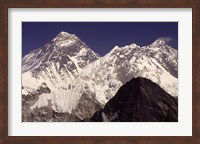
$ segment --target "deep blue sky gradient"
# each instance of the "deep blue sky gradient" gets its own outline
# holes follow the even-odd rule
[[[171,40],[166,43],[178,49],[178,22],[22,22],[22,54],[23,56],[27,54],[31,51],[35,49],[39,48],[53,39],[59,32],[64,31],[76,35],[90,47],[94,51],[102,56],[109,52],[115,45],[122,46],[128,45],[134,43],[141,46],[149,45],[150,44],[157,39],[162,37],[170,37]]]

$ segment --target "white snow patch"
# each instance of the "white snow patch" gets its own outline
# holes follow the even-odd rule
[[[53,104],[52,108],[57,112],[67,112],[71,113],[72,110],[75,109],[81,96],[81,95],[80,91],[78,94],[77,90],[69,89],[71,90],[65,90],[60,88],[58,89],[53,89],[55,90],[48,94],[43,94],[39,96],[39,100],[31,107],[31,109],[43,107],[48,105],[48,100],[51,100],[52,105]]]

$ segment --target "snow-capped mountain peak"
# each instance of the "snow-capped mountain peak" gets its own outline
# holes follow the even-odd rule
[[[136,51],[134,50],[141,47],[140,46],[134,43],[132,43],[132,44],[121,47],[120,47],[116,45],[108,54],[110,55],[113,54],[111,55],[115,54],[119,55],[120,53],[121,56],[125,54],[126,55],[132,51]]]
[[[165,40],[161,39],[158,39],[154,41],[150,46],[151,47],[157,47],[166,46],[167,45]]]
[[[35,50],[24,56],[22,60],[22,72],[24,77],[27,76],[29,77],[28,79],[30,80],[30,75],[33,82],[35,78],[35,80],[40,80],[41,82],[37,82],[39,86],[42,81],[48,81],[52,84],[56,84],[60,85],[62,83],[58,81],[60,81],[64,82],[70,78],[70,81],[74,79],[77,76],[81,69],[90,63],[98,59],[99,59],[99,55],[97,54],[93,51],[82,41],[75,35],[74,34],[70,34],[66,32],[60,32],[54,39],[54,40],[46,44],[42,47]],[[23,78],[24,81],[27,78]],[[26,85],[26,83],[23,84]]]
[[[63,32],[58,33],[56,37],[62,37],[60,38],[70,37],[74,35],[75,34],[71,34],[67,32],[61,31]]]
[[[132,43],[133,44],[129,45],[129,47],[134,48],[141,47],[137,45],[138,44]]]
[[[116,45],[110,52],[111,53],[117,50],[120,50],[120,47]]]
[[[57,35],[66,35],[64,36],[69,35],[73,35],[69,33],[64,31],[62,31]]]
[[[81,41],[80,40],[75,34],[71,34],[66,32],[61,32],[50,42],[55,43],[53,44],[60,46],[58,45],[64,46],[69,45],[76,42],[77,40]]]

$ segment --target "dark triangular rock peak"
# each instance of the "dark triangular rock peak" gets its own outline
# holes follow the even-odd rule
[[[115,96],[109,101],[107,103],[104,108],[100,111],[96,112],[90,120],[91,121],[97,121],[130,122],[177,122],[178,120],[178,99],[173,97],[162,89],[162,88],[155,83],[148,79],[139,77],[138,78],[134,78],[128,82],[120,88]]]

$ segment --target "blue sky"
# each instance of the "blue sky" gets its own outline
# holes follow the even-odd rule
[[[148,45],[157,39],[162,38],[166,40],[168,45],[170,45],[177,49],[178,49],[178,22],[22,22],[22,54],[23,56],[27,54],[31,51],[40,47],[41,47],[53,39],[59,32],[64,31],[76,35],[90,47],[94,51],[102,56],[109,52],[115,45],[122,46],[128,45],[134,43],[141,46]]]

